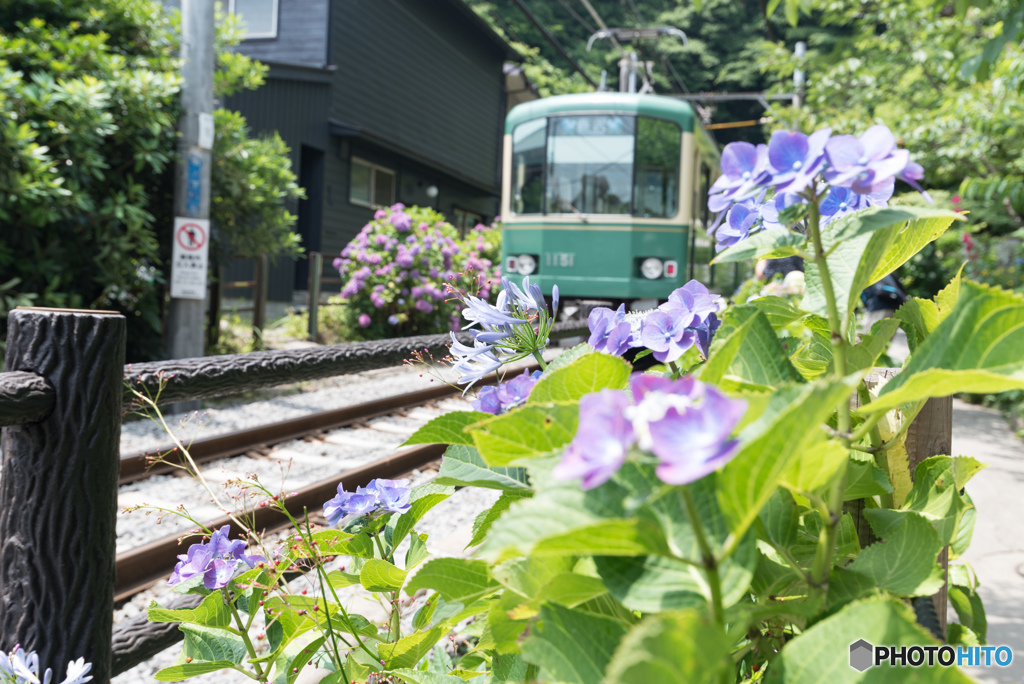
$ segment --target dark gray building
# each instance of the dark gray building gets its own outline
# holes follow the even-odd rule
[[[270,65],[265,86],[227,98],[224,105],[243,114],[254,132],[277,131],[290,147],[293,166],[308,197],[297,205],[298,231],[307,250],[325,252],[325,274],[332,259],[373,215],[377,207],[400,202],[435,207],[457,226],[492,220],[499,206],[502,127],[507,97],[503,64],[520,56],[461,0],[230,0],[227,8],[240,16],[248,37],[236,49]],[[269,299],[292,302],[294,292],[307,290],[307,263],[281,260],[272,270]],[[245,277],[246,266],[234,265],[227,279]]]

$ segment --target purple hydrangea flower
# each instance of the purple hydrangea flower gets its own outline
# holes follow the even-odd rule
[[[204,585],[209,591],[227,586],[241,564],[251,568],[258,562],[266,562],[262,556],[245,554],[245,542],[239,539],[233,540],[229,539],[230,525],[225,525],[221,529],[214,531],[208,543],[192,544],[186,554],[181,554],[168,583],[172,585],[187,581],[201,575],[204,579]]]
[[[431,313],[434,309],[433,304],[426,300],[422,299],[418,299],[415,303],[414,306],[416,309],[426,314]]]
[[[408,486],[410,481],[406,479],[397,480],[381,479],[374,479],[367,486],[365,492],[374,494],[379,509],[399,514],[407,512],[411,507],[410,501],[411,490]]]
[[[324,513],[329,525],[334,526],[340,523],[343,518],[348,515],[363,515],[372,511],[377,503],[376,495],[359,486],[355,492],[345,492],[342,482],[338,484],[336,496],[324,503]]]
[[[790,193],[799,193],[811,185],[815,176],[821,171],[824,164],[824,150],[832,129],[824,128],[808,136],[796,131],[774,131],[768,145],[768,158],[773,171],[770,183],[779,191],[784,190]]]
[[[670,294],[667,302],[661,305],[658,309],[666,312],[675,309],[684,309],[705,320],[710,314],[718,312],[721,306],[721,296],[710,292],[706,286],[694,279],[688,282]]]
[[[735,201],[745,199],[760,186],[765,184],[770,178],[770,171],[767,146],[763,145],[756,146],[745,142],[734,142],[727,145],[723,150],[721,158],[721,166],[722,174],[710,188],[708,205],[710,210],[717,213],[726,209]]]
[[[488,386],[481,389],[477,399],[472,402],[474,410],[497,415],[504,413],[524,403],[534,387],[541,377],[541,371],[535,371],[531,374],[527,369],[522,374],[505,383],[494,386]]]
[[[399,324],[400,320],[398,316],[394,314],[393,314],[388,317],[388,321],[390,325],[395,325]]]
[[[603,307],[594,308],[588,317],[588,324],[591,334],[588,342],[595,350],[616,356],[620,356],[633,345],[634,339],[630,322],[626,320],[624,305],[622,303],[616,311]]]
[[[379,220],[383,219],[387,217],[387,211],[383,209],[378,209],[374,214],[374,219]]]
[[[881,192],[889,180],[901,174],[909,164],[909,151],[897,148],[894,136],[886,126],[876,125],[859,137],[848,135],[835,136],[826,143],[825,152],[829,166],[824,173],[825,180],[833,186],[851,187],[854,192],[862,194]]]
[[[371,323],[371,319],[369,315],[363,312],[358,318],[358,324],[363,328],[368,327]]]
[[[408,232],[411,228],[411,217],[403,211],[399,210],[392,214],[389,220],[398,232]]]
[[[787,227],[779,221],[779,215],[782,211],[790,206],[800,203],[805,203],[805,200],[799,195],[787,192],[779,192],[774,197],[759,205],[757,210],[762,220],[762,227],[766,230],[775,230],[784,229]]]
[[[631,389],[637,403],[629,412],[640,448],[653,453],[661,462],[656,471],[659,478],[668,484],[681,485],[695,481],[724,466],[735,454],[739,442],[728,439],[746,411],[746,402],[729,398],[714,387],[688,377],[666,382],[664,378],[650,378],[634,375],[631,381]]]
[[[889,179],[878,192],[866,194],[858,194],[850,188],[839,186],[831,187],[828,194],[819,206],[823,225],[827,225],[840,216],[873,206],[886,207],[894,191],[895,179]]]
[[[627,392],[607,389],[581,397],[579,405],[579,419],[577,433],[564,453],[561,461],[551,473],[555,478],[561,480],[583,478],[582,488],[588,490],[598,486],[612,477],[624,463],[629,450],[635,441],[635,434],[626,413],[632,402]]]
[[[480,389],[477,398],[470,403],[475,411],[498,415],[502,413],[502,407],[500,399],[498,395],[498,387],[493,385],[489,385]]]
[[[645,316],[641,329],[641,338],[644,346],[651,350],[655,358],[662,363],[670,363],[676,361],[694,344],[696,337],[696,326],[702,322],[699,317],[682,309],[675,309],[670,311],[655,311]]]
[[[725,223],[718,228],[714,235],[717,241],[715,249],[717,253],[747,238],[750,230],[754,223],[759,217],[758,209],[749,200],[743,203],[734,204],[728,212]]]
[[[710,313],[703,325],[697,326],[695,343],[704,358],[708,357],[711,342],[720,325],[720,321],[717,317],[715,313]]]
[[[932,197],[923,189],[919,183],[924,177],[924,170],[921,165],[913,161],[908,161],[907,165],[899,175],[899,178],[920,192],[929,203],[933,202]]]

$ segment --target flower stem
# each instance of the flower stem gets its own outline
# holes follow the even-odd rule
[[[246,628],[243,624],[241,617],[234,603],[231,599],[227,589],[223,587],[222,592],[225,604],[228,606],[235,620],[239,630],[239,634],[243,641],[248,652],[253,659],[259,658],[255,648],[250,639]],[[255,669],[258,681],[267,682],[266,674],[258,662],[254,662],[253,665]]]
[[[539,350],[535,350],[533,353],[534,358],[535,358],[540,366],[542,371],[546,370],[548,364],[544,360]]]
[[[701,523],[696,505],[688,486],[684,486],[680,489],[682,498],[692,525],[702,557],[702,564],[706,572],[711,596],[711,608],[712,618],[724,628],[725,624],[721,587],[717,561],[708,541]]]
[[[812,189],[809,205],[808,230],[814,249],[814,261],[818,269],[827,308],[833,353],[833,375],[837,380],[845,377],[847,371],[846,350],[848,343],[848,329],[849,311],[842,319],[839,313],[826,253],[823,247],[820,226],[820,215],[817,192]],[[818,592],[827,593],[828,578],[833,564],[838,529],[842,516],[842,508],[847,481],[847,469],[845,464],[832,484],[827,501],[829,518],[822,520],[823,528],[818,544],[811,572],[812,584]],[[849,448],[850,440],[851,413],[848,400],[844,400],[838,408],[837,429],[845,445]]]

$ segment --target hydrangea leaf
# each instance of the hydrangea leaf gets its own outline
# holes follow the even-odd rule
[[[455,491],[453,487],[432,481],[414,488],[410,496],[410,509],[406,512],[389,520],[388,526],[392,531],[389,542],[393,549],[400,544],[418,521],[431,509],[451,496]]]
[[[782,329],[793,323],[805,318],[808,314],[786,298],[773,295],[767,295],[748,302],[743,306],[749,306],[759,309],[764,313],[772,327],[777,331]]]
[[[816,510],[801,517],[800,525],[795,543],[789,549],[793,558],[799,562],[811,562],[814,558],[817,551],[818,541],[822,533],[821,517]],[[837,535],[835,556],[837,564],[847,558],[856,556],[861,550],[855,523],[849,513],[845,513],[840,521]]]
[[[532,495],[530,490],[510,490],[504,492],[492,506],[478,515],[473,524],[473,536],[466,548],[479,545],[483,542],[492,526],[500,517],[514,502]]]
[[[463,445],[452,445],[446,450],[437,476],[433,481],[438,484],[452,486],[470,486],[500,490],[529,490],[528,478],[525,468],[489,468],[475,448]]]
[[[485,644],[500,654],[519,654],[519,638],[528,627],[528,620],[517,616],[515,609],[527,601],[520,595],[511,591],[505,591],[491,605],[488,612],[485,636],[481,641],[481,647]],[[489,644],[484,640],[489,639]]]
[[[885,353],[896,331],[900,326],[900,322],[892,317],[877,322],[873,325],[869,333],[861,335],[861,342],[849,349],[847,360],[847,370],[851,372],[870,369],[874,366],[881,355]]]
[[[608,589],[599,578],[570,572],[557,574],[542,586],[535,598],[540,601],[549,601],[573,608],[586,603],[598,597],[608,593]]]
[[[735,537],[741,537],[756,518],[779,483],[790,461],[812,444],[820,440],[822,433],[822,425],[841,402],[847,401],[857,379],[851,377],[837,382],[818,382],[780,388],[769,400],[766,410],[759,418],[742,430],[739,436],[740,446],[736,457],[722,470],[717,479],[718,500]]]
[[[420,589],[431,589],[437,592],[447,601],[456,601],[468,605],[474,601],[499,589],[500,586],[490,575],[487,563],[481,560],[458,558],[436,558],[425,563],[407,585],[406,591],[410,596]]]
[[[943,545],[950,545],[957,536],[964,515],[973,505],[968,503],[960,493],[968,480],[985,466],[971,457],[934,456],[927,459],[918,465],[915,471],[913,486],[904,504],[902,509],[920,513],[928,518],[938,534]]]
[[[589,354],[598,353],[588,343],[583,342],[561,353],[550,362],[544,372],[545,375],[551,373],[572,363],[584,356]]]
[[[865,681],[864,674],[849,666],[849,645],[861,639],[873,644],[904,646],[936,644],[933,636],[916,623],[912,610],[899,601],[879,596],[852,603],[837,613],[817,623],[798,638],[788,642],[773,663],[768,681],[774,684],[803,684],[807,682],[828,682],[832,684],[852,684]],[[971,680],[956,668],[943,668],[937,662],[932,666],[925,665],[913,670],[915,681],[925,684],[968,684]],[[871,669],[871,681],[880,684],[902,684],[907,681],[907,670],[903,668],[875,667]]]
[[[508,466],[521,459],[529,459],[548,454],[568,444],[575,435],[578,418],[578,404],[566,404],[528,405],[504,415],[494,417],[475,425],[470,431],[476,448],[486,463],[493,467]]]
[[[1024,347],[1018,340],[1024,330],[1024,296],[967,281],[962,284],[956,305],[950,313],[920,345],[901,373],[889,381],[881,390],[877,399],[859,410],[862,414],[895,408],[905,403],[961,392],[996,392],[1024,388]]]
[[[873,463],[869,462],[850,460],[847,477],[847,486],[844,496],[845,502],[863,498],[893,493],[894,489],[885,471],[880,468]]]
[[[909,348],[912,353],[916,352],[917,347],[924,341],[939,324],[939,314],[937,305],[933,301],[917,298],[911,298],[901,306],[895,313],[895,319],[900,322],[900,326],[906,334]]]
[[[152,622],[163,623],[185,623],[196,624],[209,627],[225,627],[231,625],[231,614],[223,600],[223,595],[219,592],[213,592],[204,598],[196,608],[175,610],[162,608],[154,601],[150,602],[147,612],[147,619]]]
[[[836,243],[880,230],[889,229],[920,219],[935,219],[964,220],[961,216],[951,211],[931,206],[908,206],[874,207],[841,216],[826,227],[823,232],[827,234],[832,243]]]
[[[599,617],[552,603],[544,603],[521,648],[523,657],[527,662],[539,666],[543,672],[538,680],[560,682],[567,684],[593,684],[602,681],[607,666],[620,641],[627,631],[625,625],[615,620]]]
[[[184,635],[183,645],[180,657],[181,661],[190,658],[194,661],[205,661],[209,662],[226,661],[239,665],[247,656],[245,644],[240,637],[220,629],[205,627],[199,625],[183,624],[179,628]]]
[[[716,255],[712,264],[750,261],[760,259],[767,259],[787,257],[799,254],[798,248],[805,242],[807,236],[787,230],[762,230],[733,245]]]
[[[698,370],[701,381],[712,383],[718,383],[727,375],[762,386],[774,386],[803,380],[790,362],[765,312],[753,305],[733,306],[725,313],[710,350],[708,361]]]
[[[360,584],[359,574],[349,573],[338,570],[327,573],[327,580],[331,587],[335,589],[339,589]]]
[[[427,534],[422,534],[414,533],[409,536],[410,544],[405,556],[405,569],[409,571],[431,555],[426,546]]]
[[[193,677],[218,671],[233,668],[235,663],[228,661],[194,661],[190,663],[183,663],[163,668],[153,675],[154,680],[165,682],[178,682]]]
[[[954,608],[961,624],[972,631],[981,643],[985,643],[987,632],[987,619],[983,603],[979,594],[968,587],[959,585],[951,585],[948,590],[949,602]]]
[[[865,514],[876,533],[884,539],[865,548],[847,568],[870,579],[879,587],[903,596],[925,596],[936,592],[944,583],[944,574],[936,559],[943,545],[938,534],[926,518],[916,513],[905,512],[893,521],[887,509],[866,509]]]
[[[955,536],[950,545],[950,560],[954,559],[963,555],[969,546],[973,536],[973,532],[977,517],[977,510],[969,494],[965,492],[962,497],[967,507],[963,514]]]
[[[451,623],[446,621],[426,630],[415,632],[393,643],[377,643],[377,649],[381,659],[385,660],[385,667],[393,669],[412,668],[425,656],[429,653],[436,643],[451,630]]]
[[[849,451],[840,443],[834,440],[822,440],[809,446],[790,461],[780,479],[780,484],[797,492],[812,492],[830,482],[849,457]]]
[[[327,529],[312,533],[312,538],[316,543],[316,551],[322,555],[341,555],[371,558],[376,554],[372,539],[364,534],[354,534],[336,529]],[[314,552],[308,548],[308,542],[302,540],[297,543],[299,548],[289,551],[289,555],[294,558],[303,557],[310,557]]]
[[[626,517],[622,504],[624,489],[613,480],[585,493],[574,483],[560,483],[538,492],[534,497],[513,503],[508,512],[495,522],[480,551],[483,556],[495,559],[520,555],[631,555],[668,554],[668,546],[660,526],[652,520]]]
[[[776,546],[786,548],[792,545],[796,540],[799,524],[799,510],[791,494],[785,489],[780,488],[773,493],[766,506],[761,510],[759,517],[764,537]]]
[[[605,389],[623,389],[626,385],[632,370],[630,364],[622,358],[600,353],[585,354],[570,364],[545,374],[531,392],[527,404],[539,404],[557,402],[574,402],[587,394]]]
[[[465,680],[457,676],[422,671],[404,668],[389,670],[387,674],[398,676],[401,681],[407,684],[464,684]]]
[[[492,417],[491,414],[474,411],[452,411],[431,420],[417,430],[401,446],[438,443],[443,444],[456,444],[472,446],[473,441],[469,434],[464,431],[466,427]]]
[[[365,561],[360,572],[360,584],[369,591],[376,592],[387,592],[399,590],[405,582],[406,572],[385,560],[374,558]]]
[[[695,610],[684,610],[650,617],[632,628],[619,645],[609,665],[603,681],[607,684],[691,684],[720,682],[722,671],[733,667],[730,655],[732,643],[721,627],[711,622],[702,612]]]
[[[498,684],[506,682],[525,682],[527,665],[520,655],[516,654],[497,654],[492,658],[491,677],[492,684]]]
[[[316,654],[326,640],[326,635],[322,635],[307,643],[293,643],[286,647],[275,663],[277,675],[285,674],[285,684],[293,684],[302,672],[304,668]]]
[[[536,598],[544,585],[558,575],[571,572],[577,560],[570,556],[553,556],[541,557],[531,556],[512,559],[496,565],[492,569],[492,576],[506,588],[519,594],[525,598]]]
[[[789,355],[790,361],[802,376],[807,380],[811,380],[823,374],[831,365],[833,354],[831,342],[831,333],[827,319],[812,313],[806,317],[800,327],[801,337],[782,338],[781,342]]]

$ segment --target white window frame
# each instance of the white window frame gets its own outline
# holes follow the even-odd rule
[[[382,208],[386,208],[394,204],[397,191],[397,175],[396,171],[387,167],[373,163],[358,157],[352,156],[350,162],[353,167],[357,163],[370,168],[370,190],[369,195],[371,201],[367,202],[360,199],[353,198],[352,193],[352,176],[350,167],[349,186],[349,203],[354,205],[377,209]],[[392,186],[391,201],[386,205],[377,204],[372,201],[376,195],[376,174],[377,170],[392,176]]]
[[[272,4],[272,30],[268,33],[251,33],[245,30],[242,40],[259,39],[275,39],[278,35],[278,24],[280,0],[271,0]],[[228,12],[234,16],[236,0],[228,0]]]

